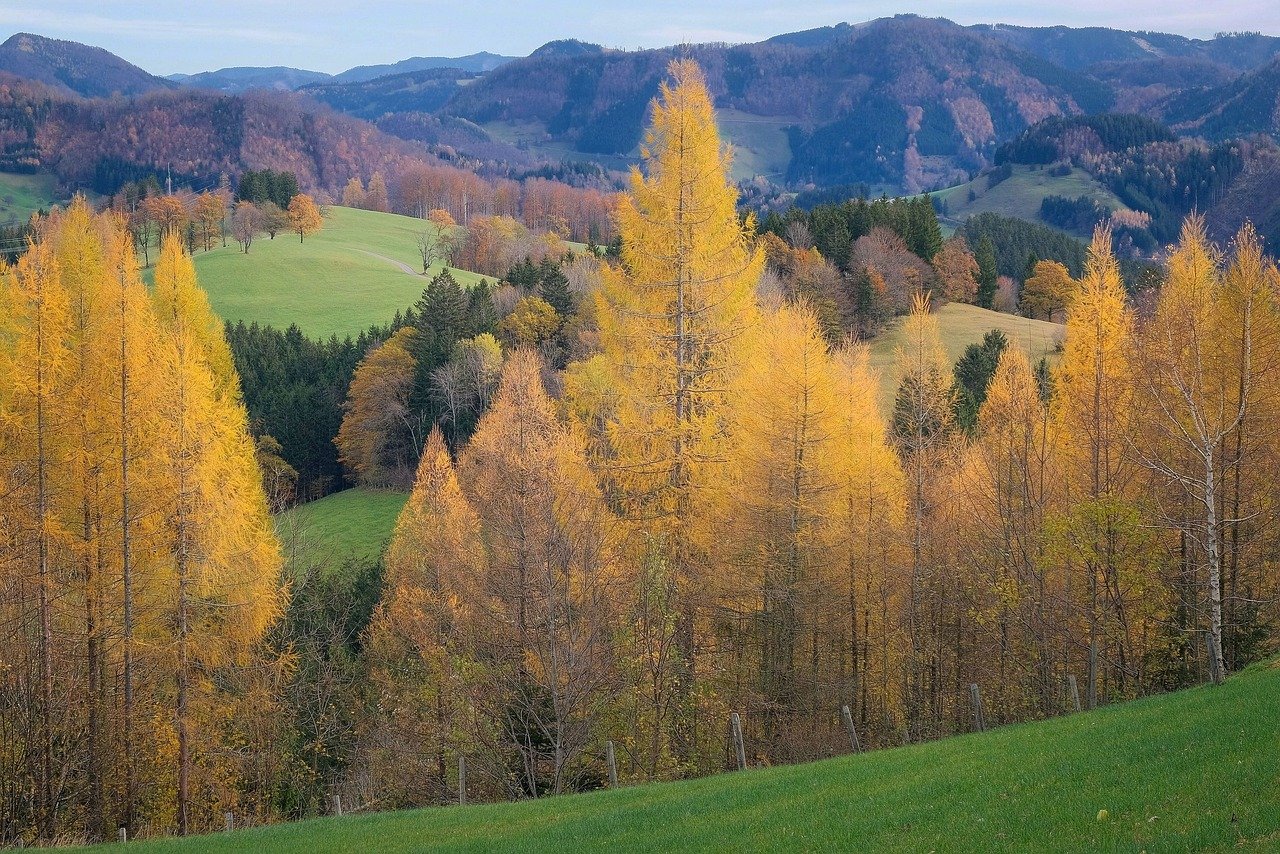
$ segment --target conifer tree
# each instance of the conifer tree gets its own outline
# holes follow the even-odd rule
[[[671,83],[663,83],[642,152],[645,170],[632,172],[629,192],[619,200],[617,216],[622,245],[621,267],[605,270],[596,308],[603,356],[618,396],[609,427],[612,466],[608,479],[617,486],[616,500],[630,518],[643,521],[648,536],[663,544],[677,603],[680,654],[688,671],[682,678],[685,696],[690,697],[695,676],[695,621],[704,562],[693,550],[699,521],[697,493],[718,477],[714,440],[724,430],[724,388],[739,360],[734,347],[742,330],[755,322],[754,288],[763,269],[763,253],[750,245],[753,223],[739,221],[736,209],[737,192],[728,179],[728,154],[721,146],[705,81],[696,63],[684,59],[670,64]],[[685,755],[693,755],[697,733],[688,720],[679,735]],[[636,555],[646,552],[639,538],[634,545]]]

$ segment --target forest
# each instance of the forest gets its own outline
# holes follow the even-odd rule
[[[463,759],[472,801],[533,798],[605,787],[612,751],[621,783],[700,777],[735,766],[729,714],[738,714],[755,764],[797,763],[849,751],[843,706],[867,750],[912,744],[969,730],[975,684],[990,725],[1036,720],[1226,678],[1277,649],[1278,509],[1271,473],[1280,462],[1280,273],[1248,225],[1224,248],[1211,243],[1201,216],[1184,217],[1160,275],[1127,284],[1107,227],[1078,255],[1059,232],[1016,230],[995,216],[944,239],[929,200],[857,201],[764,218],[742,213],[702,68],[686,58],[671,62],[645,131],[644,156],[598,237],[584,211],[598,202],[549,184],[525,189],[519,223],[488,181],[483,212],[454,171],[422,165],[396,188],[420,213],[468,223],[450,259],[495,280],[466,290],[446,271],[430,278],[417,306],[352,343],[219,321],[197,283],[187,222],[148,219],[161,239],[149,288],[125,203],[94,211],[84,199],[33,222],[29,248],[0,272],[0,844],[82,841],[219,830],[228,811],[250,825],[318,815],[332,800],[376,810],[451,803]],[[290,532],[271,523],[306,458],[309,477],[412,489],[382,559],[338,564],[322,555],[286,565]],[[953,364],[944,353],[935,310],[948,301],[1017,308],[1065,318],[1060,350],[1034,365],[1020,344],[994,332]],[[883,408],[867,341],[896,317],[901,325],[891,406]],[[255,174],[249,188],[269,200],[280,176]],[[297,434],[299,410],[315,412],[312,436]],[[591,251],[569,251],[569,231],[587,238]],[[383,196],[356,179],[352,199]]]

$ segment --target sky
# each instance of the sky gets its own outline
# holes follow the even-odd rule
[[[706,41],[749,42],[784,33],[847,21],[853,23],[903,12],[946,17],[960,23],[1091,26],[1160,31],[1207,38],[1220,31],[1256,30],[1280,36],[1280,3],[1275,0],[1079,0],[1060,2],[986,0],[829,2],[797,0],[593,0],[589,3],[548,0],[366,0],[216,0],[209,2],[175,0],[0,0],[0,40],[19,30],[101,46],[156,74],[188,73],[230,66],[283,65],[333,73],[358,65],[389,63],[413,56],[461,56],[481,51],[523,56],[552,39],[571,38],[627,49]]]

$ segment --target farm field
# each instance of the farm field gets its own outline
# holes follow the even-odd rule
[[[192,854],[239,851],[273,852],[570,851],[820,850],[899,851],[1265,851],[1280,847],[1280,751],[1276,750],[1275,698],[1280,690],[1280,662],[1255,665],[1218,687],[1201,687],[1068,716],[917,745],[801,765],[728,773],[708,778],[506,804],[453,807],[321,819],[216,835],[129,844],[137,852]]]
[[[311,337],[354,335],[374,324],[383,324],[418,300],[430,277],[420,275],[421,259],[416,242],[418,235],[431,227],[423,220],[400,215],[331,206],[323,230],[300,243],[296,234],[281,231],[273,241],[262,234],[253,242],[247,256],[230,237],[227,246],[194,255],[199,283],[208,292],[213,309],[225,320],[267,323],[282,329],[294,324]],[[478,281],[480,275],[454,269],[454,275],[464,287]],[[436,264],[429,275],[443,268]]]

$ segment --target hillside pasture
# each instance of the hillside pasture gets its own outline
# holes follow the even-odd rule
[[[263,234],[254,240],[247,255],[228,237],[228,245],[194,255],[200,285],[208,292],[213,308],[224,320],[254,322],[285,328],[294,323],[310,337],[353,335],[372,325],[386,323],[397,312],[414,305],[430,278],[443,268],[436,264],[426,276],[421,275],[421,258],[417,245],[418,235],[433,228],[426,221],[411,217],[335,206],[330,208],[323,229],[300,243],[296,234],[285,230],[272,239]],[[478,282],[480,275],[454,269],[453,274],[464,287]]]

